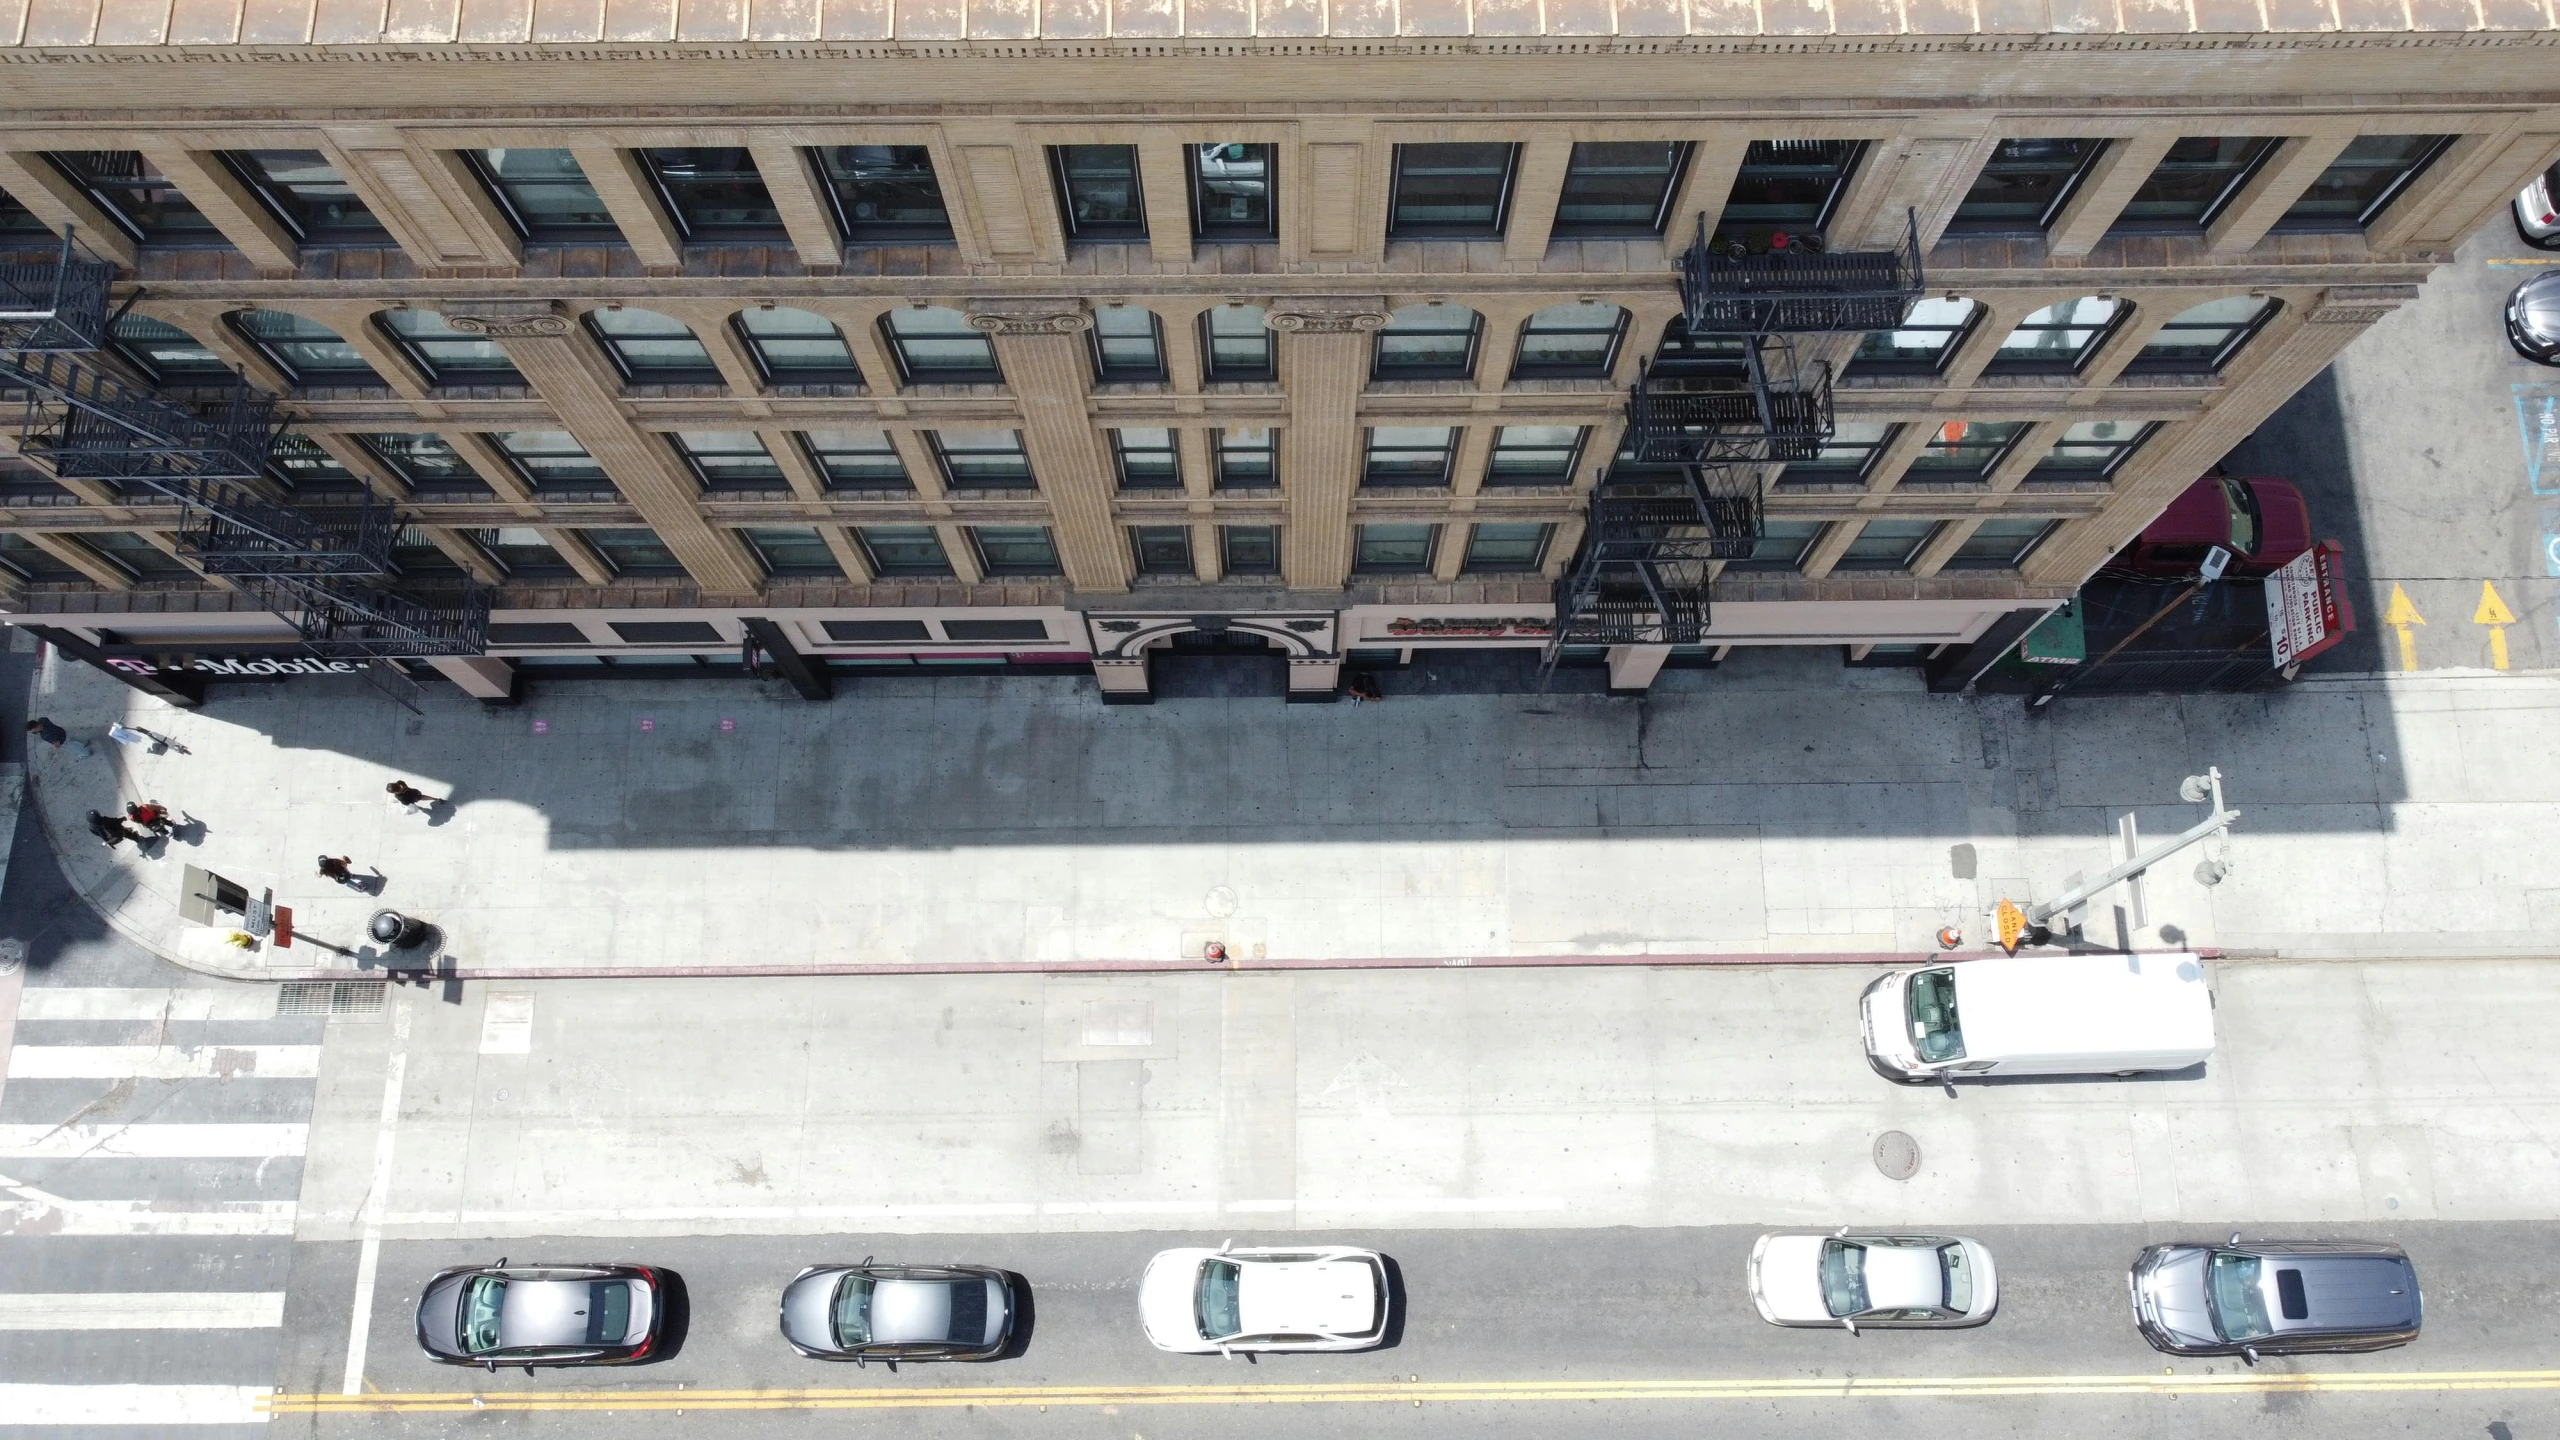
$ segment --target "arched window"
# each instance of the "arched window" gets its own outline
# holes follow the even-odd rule
[[[909,307],[887,312],[880,323],[907,384],[1001,384],[1003,379],[989,335],[970,327],[963,312],[947,307]]]
[[[1372,381],[1471,378],[1481,329],[1481,314],[1467,307],[1443,303],[1408,306],[1393,313],[1388,325],[1375,334]]]
[[[586,323],[614,361],[627,383],[718,383],[721,378],[706,349],[686,324],[657,312],[629,307],[604,307],[586,313]]]
[[[2028,315],[2002,343],[1987,369],[2010,373],[2078,373],[2130,310],[2128,303],[2106,296],[2085,296],[2042,307]]]
[[[1272,332],[1266,327],[1264,306],[1226,303],[1203,312],[1201,322],[1207,382],[1216,383],[1270,381],[1276,378],[1275,350]]]
[[[2277,299],[2244,295],[2213,300],[2190,308],[2173,317],[2145,343],[2126,368],[2129,373],[2217,374],[2283,307]]]
[[[1523,324],[1510,378],[1515,379],[1580,377],[1606,378],[1612,371],[1629,317],[1622,307],[1603,302],[1574,302],[1547,307],[1530,316]]]
[[[437,311],[405,308],[382,312],[377,318],[382,328],[435,385],[446,386],[522,386],[526,383],[499,342],[452,328]]]
[[[1915,304],[1899,327],[1865,335],[1852,361],[1852,373],[1931,375],[1942,369],[1958,344],[1979,321],[1983,308],[1971,299],[1950,296],[1923,298]]]
[[[784,307],[761,307],[741,312],[732,320],[766,381],[772,384],[860,384],[864,378],[841,330],[828,318],[808,311]]]
[[[1090,336],[1098,377],[1103,383],[1145,383],[1165,381],[1166,373],[1160,323],[1154,313],[1138,305],[1098,305],[1093,312],[1095,323]]]
[[[254,309],[232,313],[228,318],[233,329],[298,386],[380,386],[382,381],[362,355],[329,327],[295,314],[273,310]]]

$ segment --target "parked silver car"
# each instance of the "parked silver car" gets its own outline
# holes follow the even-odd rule
[[[1912,1234],[1852,1234],[1846,1226],[1826,1235],[1772,1233],[1758,1238],[1747,1265],[1746,1284],[1763,1319],[1781,1326],[1840,1328],[1855,1332],[1863,1328],[1958,1328],[1982,1324],[1992,1318],[1998,1299],[1996,1268],[1986,1247],[1968,1237]]]
[[[629,1363],[646,1359],[656,1348],[665,1318],[665,1286],[660,1272],[636,1264],[596,1263],[515,1266],[503,1258],[492,1265],[458,1267],[437,1273],[423,1290],[417,1314],[417,1341],[438,1362],[496,1368],[500,1365],[555,1366]]]
[[[780,1302],[780,1328],[787,1341],[804,1356],[834,1360],[986,1360],[998,1357],[1009,1343],[1017,1310],[1012,1281],[1004,1272],[986,1267],[882,1265],[867,1257],[860,1265],[822,1265],[806,1268],[785,1287]]]
[[[2555,166],[2527,185],[2516,198],[2513,207],[2513,218],[2519,235],[2528,245],[2547,250],[2560,249],[2560,166]]]
[[[2253,1362],[2259,1355],[2379,1350],[2415,1340],[2422,1322],[2422,1301],[2413,1266],[2400,1246],[2361,1242],[2243,1242],[2236,1232],[2227,1244],[2162,1244],[2141,1251],[2128,1278],[2137,1326],[2155,1349],[2179,1355],[2239,1355]]]

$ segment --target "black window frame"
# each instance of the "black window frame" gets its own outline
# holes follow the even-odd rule
[[[2126,323],[2133,313],[2133,305],[2121,296],[2086,295],[2054,302],[2020,319],[2003,339],[1983,367],[1986,374],[2014,374],[2079,375]],[[2093,327],[2076,321],[2044,322],[2034,327],[2041,331],[2066,333],[2076,329],[2091,329],[2091,334],[2067,360],[2002,355],[2010,340],[2033,324],[2036,315],[2060,305],[2075,305],[2089,299],[2107,299],[2113,308],[2107,320]]]
[[[418,495],[458,494],[467,490],[474,497],[497,498],[495,492],[447,435],[436,431],[353,432],[355,442]],[[384,443],[393,440],[425,439],[441,446],[454,463],[441,473],[427,474],[414,470],[398,450]]]
[[[1135,144],[1065,144],[1045,147],[1063,236],[1068,245],[1144,243],[1149,239],[1142,158]],[[1125,175],[1129,193],[1126,209],[1131,218],[1086,221],[1078,216],[1079,184],[1075,167],[1080,152],[1118,151],[1125,155],[1127,164]]]
[[[1719,242],[1749,242],[1777,231],[1820,233],[1827,229],[1872,144],[1869,140],[1800,139],[1750,142],[1720,211],[1714,235]],[[1736,200],[1750,184],[1768,185],[1824,173],[1829,175],[1821,198],[1805,215],[1763,213],[1777,209],[1779,203]],[[1824,147],[1845,147],[1834,157],[1790,161],[1780,147]],[[1783,202],[1792,209],[1803,210],[1801,202]]]
[[[989,334],[967,326],[965,312],[949,306],[910,306],[882,313],[877,325],[903,385],[1003,385],[1004,379],[1000,359]],[[912,313],[929,313],[940,311],[960,316],[962,334],[916,337],[945,345],[963,338],[974,338],[986,358],[984,369],[917,365],[896,328],[894,316]]]
[[[619,226],[572,152],[565,147],[500,147],[467,148],[459,152],[466,166],[474,173],[520,240],[532,243],[603,243],[628,244]],[[535,220],[517,193],[517,185],[552,184],[567,188],[564,181],[512,181],[502,175],[487,155],[490,150],[538,151],[565,157],[587,194],[595,197],[600,220],[567,223]]]
[[[1280,481],[1278,455],[1282,431],[1276,426],[1257,427],[1219,427],[1212,436],[1212,491],[1269,490],[1278,488]],[[1240,474],[1231,457],[1256,454],[1265,457],[1266,474],[1262,479],[1234,478]],[[1230,443],[1230,435],[1245,431],[1257,431],[1267,438],[1261,445]]]
[[[943,194],[928,145],[845,145],[803,147],[803,160],[827,197],[837,236],[848,245],[929,244],[956,244],[947,197]],[[924,180],[942,217],[939,222],[863,220],[852,209],[864,201],[846,192],[867,185],[891,186],[914,183],[891,178],[866,180],[857,175],[840,174],[834,167],[837,152],[894,151],[890,164],[921,162]]]
[[[2124,208],[2111,223],[2108,234],[2197,234],[2211,228],[2283,148],[2283,136],[2180,136],[2127,200]],[[2145,201],[2145,195],[2168,176],[2210,173],[2219,169],[2226,177],[2222,186],[2205,204],[2196,219],[2170,214],[2138,214],[2137,208],[2147,204],[2166,205],[2166,200]],[[2190,159],[2179,155],[2179,147],[2199,143],[2221,145],[2236,142],[2252,143],[2257,147],[2236,163]]]
[[[938,528],[929,524],[899,524],[895,525],[857,525],[853,527],[854,538],[867,567],[875,577],[887,579],[918,578],[953,578],[957,573]],[[929,563],[900,560],[884,561],[881,548],[882,543],[913,544],[920,538],[931,541],[933,560]]]
[[[1230,525],[1218,526],[1222,576],[1235,577],[1278,576],[1281,572],[1280,527],[1276,525]],[[1249,559],[1240,564],[1238,560],[1239,546],[1253,546],[1268,544],[1268,559]]]
[[[582,581],[583,577],[551,540],[539,532],[545,527],[522,524],[498,527],[473,527],[462,532],[508,577],[513,579]],[[594,641],[580,630],[574,640],[564,635],[557,639],[500,639],[493,624],[491,644],[546,644],[593,645]],[[510,542],[500,538],[510,533],[533,537]]]
[[[2165,422],[2155,420],[2125,422],[2102,418],[2073,421],[2022,478],[2022,486],[2111,483],[2115,475],[2162,429]],[[2110,453],[2102,465],[2056,464],[2054,458],[2067,445],[2089,446],[2103,443]],[[2072,441],[2069,431],[2083,425],[2103,425],[2128,423],[2134,427],[2130,437]]]
[[[1853,522],[1859,526],[1858,531],[1842,549],[1832,568],[1836,571],[1877,572],[1909,571],[1912,563],[1946,522],[1936,519],[1887,515],[1867,517]],[[1917,526],[1917,533],[1907,537],[1907,542],[1895,558],[1861,555],[1857,549],[1879,526]]]
[[[1549,234],[1556,239],[1607,238],[1660,238],[1665,234],[1694,152],[1694,145],[1688,141],[1669,140],[1661,141],[1574,141],[1559,191],[1558,207]],[[1668,153],[1660,189],[1653,199],[1650,219],[1642,222],[1577,220],[1567,219],[1567,208],[1573,204],[1578,173],[1588,185],[1592,172],[1606,169],[1595,157],[1589,169],[1585,169],[1585,152],[1604,146],[1653,146],[1664,146]]]
[[[662,432],[664,440],[695,479],[704,495],[762,495],[789,494],[790,486],[786,471],[761,434],[753,430]],[[742,435],[754,441],[757,451],[771,469],[770,477],[760,475],[746,481],[726,476],[704,459],[704,452],[698,451],[690,435]],[[742,451],[712,452],[745,455]]]
[[[289,429],[279,432],[271,443],[265,467],[269,477],[300,497],[337,495],[357,499],[371,490],[363,478],[301,430]]]
[[[323,248],[388,248],[397,244],[386,227],[355,191],[353,184],[320,150],[276,149],[216,151],[219,161],[301,245]],[[326,202],[317,202],[305,196],[294,183],[277,178],[269,169],[269,156],[309,156],[347,192],[346,205],[363,217],[359,220],[342,215],[332,218],[324,214]]]
[[[479,386],[529,389],[529,384],[499,343],[487,337],[454,330],[441,311],[420,307],[395,307],[376,312],[371,318],[380,333],[424,375],[432,388]],[[450,343],[485,346],[505,361],[505,369],[465,367],[449,372],[424,346]],[[451,336],[413,337],[401,333],[391,317],[402,315],[433,315]]]
[[[2060,518],[1993,516],[1985,519],[1948,557],[1944,569],[1970,571],[1996,571],[2013,570],[2046,541],[2062,523]],[[2039,528],[2022,542],[2011,546],[2005,558],[1992,559],[1966,553],[1980,536],[1983,528],[2013,522],[2034,524]]]
[[[1063,575],[1063,566],[1052,526],[1038,524],[970,524],[963,526],[964,535],[970,546],[981,574],[989,579],[1010,578],[1055,578]],[[990,555],[988,533],[992,531],[1038,532],[1046,551],[1046,559],[1033,565],[1014,561],[999,561]]]
[[[867,383],[841,324],[822,314],[792,306],[753,306],[732,314],[729,324],[766,385],[863,385]],[[765,348],[768,337],[758,336],[749,323],[749,316],[788,312],[809,316],[828,325],[844,355],[841,367],[827,368],[779,364]]]
[[[1139,576],[1193,578],[1197,576],[1191,541],[1191,527],[1186,524],[1127,525],[1135,572]],[[1178,565],[1160,565],[1150,560],[1150,545],[1179,544],[1180,558]]]
[[[1976,174],[1947,228],[1949,234],[1991,236],[2040,236],[2047,233],[2114,142],[2102,137],[2007,137],[1996,143],[1993,154]],[[2063,176],[2032,220],[1964,214],[1967,206],[1994,201],[1978,201],[1976,193],[1986,182],[2003,174]],[[2002,152],[2014,145],[2085,144],[2086,151],[2062,164],[2011,160],[2004,171]]]
[[[1271,383],[1277,381],[1278,361],[1277,336],[1262,319],[1268,315],[1267,307],[1237,304],[1207,307],[1201,313],[1198,321],[1204,384]],[[1222,311],[1255,311],[1263,363],[1250,371],[1222,364],[1218,357],[1218,334],[1212,317]]]
[[[1935,376],[1943,371],[1959,347],[1979,328],[1990,309],[1978,300],[1963,296],[1925,297],[1912,307],[1913,313],[1934,302],[1961,301],[1970,307],[1961,320],[1952,324],[1927,323],[1914,325],[1909,318],[1892,330],[1871,332],[1862,336],[1843,373],[1850,375],[1906,376]],[[1880,336],[1895,336],[1932,331],[1945,337],[1930,357],[1924,360],[1893,355],[1870,356],[1866,347]]]
[[[41,152],[46,163],[90,200],[95,207],[137,244],[171,248],[228,248],[231,242],[175,181],[158,171],[138,150]],[[201,225],[146,225],[135,204],[123,198],[129,194],[160,195],[159,212],[175,213],[179,206]],[[129,164],[134,173],[128,177],[104,173]],[[110,165],[104,158],[109,156],[120,157]]]
[[[1108,434],[1117,488],[1124,491],[1180,492],[1183,488],[1179,432],[1170,426],[1109,427]],[[1131,455],[1162,457],[1162,471],[1132,471]],[[1127,437],[1133,430],[1159,433],[1164,437],[1162,445],[1132,445]],[[1133,480],[1133,474],[1145,474],[1147,478]]]
[[[323,324],[290,311],[254,307],[226,312],[222,320],[239,342],[255,350],[298,388],[333,388],[388,389],[387,382],[346,338]],[[355,362],[353,367],[311,367],[296,363],[282,345],[333,344],[344,346]],[[270,315],[317,328],[331,338],[326,342],[310,336],[281,339],[260,334],[252,317]]]
[[[1464,426],[1399,425],[1389,426],[1363,426],[1359,488],[1365,490],[1426,490],[1447,488],[1452,484],[1457,453],[1464,440]],[[1380,470],[1378,461],[1382,451],[1378,438],[1381,431],[1417,430],[1441,430],[1446,438],[1436,449],[1440,460],[1431,480],[1396,478],[1405,473],[1394,469]],[[1393,455],[1419,455],[1429,453],[1435,448],[1416,443],[1387,445],[1382,453]]]
[[[570,431],[530,429],[521,431],[492,431],[486,436],[494,448],[539,499],[557,500],[572,496],[583,497],[610,492],[611,499],[621,500],[619,489],[601,461]],[[546,481],[545,473],[509,440],[515,435],[555,435],[568,437],[597,472],[593,477],[582,476]]]
[[[2175,315],[2142,344],[2123,369],[2126,375],[2153,374],[2219,374],[2283,310],[2283,302],[2273,297],[2223,297],[2191,306]],[[2185,315],[2209,305],[2236,298],[2252,298],[2261,301],[2254,316],[2236,327],[2219,323],[2190,325],[2190,329],[2228,329],[2232,332],[2210,357],[2151,356],[2152,347],[2175,330]]]
[[[174,386],[228,384],[239,373],[215,351],[182,327],[159,317],[128,311],[115,318],[108,335],[109,348],[156,384]],[[154,343],[174,351],[182,339],[185,346],[202,353],[206,362],[171,365],[152,359],[145,347]],[[143,341],[123,332],[136,325],[153,325],[170,332],[169,337]]]
[[[786,242],[790,239],[778,206],[749,149],[744,146],[634,146],[633,153],[652,188],[655,197],[683,241],[688,244]],[[753,176],[756,187],[764,193],[765,207],[773,213],[770,221],[705,223],[678,196],[707,185],[738,185],[741,173]],[[745,164],[744,172],[734,168],[719,172],[727,179],[672,180],[664,153],[675,152],[731,152]]]
[[[1557,527],[1553,522],[1533,521],[1479,520],[1470,525],[1466,552],[1461,565],[1461,574],[1535,573],[1542,568],[1552,546]],[[1518,526],[1535,530],[1535,542],[1526,561],[1491,561],[1478,559],[1478,546],[1484,542],[1486,530],[1504,526]]]
[[[738,537],[753,552],[768,576],[779,578],[845,579],[843,568],[817,526],[737,526]],[[814,545],[815,549],[801,553],[824,556],[823,566],[803,561],[777,563],[774,545],[782,542],[758,538],[759,535],[771,536],[784,531],[795,532],[790,544],[795,547],[805,544]],[[799,537],[802,533],[808,537],[804,543]]]
[[[1030,463],[1021,428],[1000,426],[988,427],[971,426],[964,431],[953,429],[928,429],[922,432],[946,489],[955,491],[1018,492],[1037,491],[1038,484]],[[965,483],[952,467],[951,457],[955,452],[943,441],[945,433],[1010,434],[1013,438],[1012,454],[1021,459],[1021,480],[987,485],[980,479]],[[955,453],[993,455],[999,453],[990,449],[980,450],[964,448]]]
[[[1934,423],[1931,437],[1915,452],[1903,475],[1903,484],[1979,485],[1986,482],[1991,471],[2006,459],[2033,429],[2033,421],[1988,421],[1959,417]],[[1966,444],[1975,426],[2007,426],[2012,428],[1999,437],[1997,446],[1986,453],[1979,464],[1969,469],[1953,465],[1932,465],[1928,460],[1933,449],[1950,455]],[[1966,435],[1948,440],[1945,428],[1952,423],[1966,426]]]
[[[688,323],[643,306],[600,306],[582,313],[581,324],[606,354],[626,385],[716,385],[726,383],[704,342]],[[637,366],[623,348],[623,339],[606,329],[601,315],[649,315],[677,326],[702,357],[699,365],[669,366],[662,369]],[[627,337],[633,339],[672,342],[673,335]]]
[[[1396,143],[1391,162],[1391,180],[1387,211],[1387,237],[1390,241],[1424,239],[1503,239],[1514,200],[1523,146],[1516,142]],[[1411,161],[1427,151],[1474,150],[1500,148],[1505,154],[1495,185],[1490,224],[1407,220],[1401,217],[1408,198],[1408,171]]]
[[[1098,384],[1135,384],[1164,383],[1169,380],[1169,364],[1161,317],[1147,307],[1127,304],[1097,305],[1092,311],[1094,324],[1087,334],[1090,355]],[[1145,367],[1116,363],[1111,359],[1103,329],[1104,317],[1132,314],[1144,316],[1148,324],[1153,363]],[[1133,337],[1120,336],[1111,339],[1125,341]]]
[[[675,578],[689,574],[657,530],[644,526],[579,527],[574,533],[612,570],[616,579]]]
[[[1597,335],[1605,332],[1596,327],[1556,326],[1541,330],[1537,328],[1539,317],[1553,311],[1583,307],[1585,302],[1569,301],[1541,308],[1523,320],[1515,343],[1509,380],[1585,378],[1606,379],[1614,375],[1631,322],[1631,315],[1627,308],[1604,300],[1590,303],[1616,310],[1615,323],[1606,330],[1607,339],[1601,360],[1595,364],[1568,364],[1523,359],[1529,350],[1529,338],[1534,334],[1561,335]]]
[[[1373,333],[1369,384],[1401,381],[1472,380],[1480,363],[1484,328],[1483,312],[1452,302],[1404,306],[1391,316],[1389,324]],[[1397,320],[1410,315],[1429,317],[1444,314],[1464,314],[1468,317],[1462,361],[1388,364],[1389,347],[1399,340],[1411,340],[1417,333],[1426,336],[1449,336],[1460,332],[1452,328],[1396,334]]]
[[[1775,488],[1823,488],[1864,486],[1885,451],[1901,437],[1903,422],[1851,422],[1835,426],[1833,435],[1825,441],[1812,459],[1787,463],[1773,483]],[[1851,441],[1843,438],[1844,424],[1875,424],[1880,432],[1872,439]],[[1855,467],[1824,462],[1835,454],[1854,451],[1862,455]]]
[[[1193,239],[1198,244],[1254,244],[1277,243],[1279,210],[1278,146],[1254,142],[1220,142],[1209,144],[1185,145],[1186,179]],[[1261,151],[1264,219],[1260,224],[1210,218],[1207,207],[1208,185],[1201,166],[1207,151],[1239,148]]]
[[[2271,226],[2273,231],[2289,233],[2357,233],[2367,229],[2461,138],[2454,134],[2414,134],[2410,135],[2358,135]],[[2365,202],[2352,217],[2298,214],[2305,205],[2311,204],[2323,181],[2345,168],[2374,173],[2386,167],[2356,164],[2347,157],[2357,143],[2371,140],[2411,140],[2428,142],[2414,159],[2404,163],[2379,193]]]
[[[1593,426],[1506,425],[1498,425],[1488,446],[1481,486],[1487,489],[1539,488],[1568,487],[1572,484],[1583,454],[1591,439]],[[1515,454],[1528,453],[1561,454],[1563,459],[1559,472],[1548,478],[1517,479],[1505,478],[1500,463],[1507,450]],[[1555,429],[1574,431],[1573,439],[1567,445],[1537,444],[1506,445],[1506,438],[1512,430]]]
[[[843,426],[822,426],[813,429],[795,432],[795,439],[818,472],[826,488],[837,491],[915,493],[914,479],[890,432],[881,427]],[[894,482],[883,477],[859,476],[848,479],[839,476],[827,458],[833,455],[884,455],[896,465],[897,474]],[[853,435],[866,430],[879,435],[886,449],[837,449],[821,444],[817,437],[821,435]]]
[[[1354,573],[1368,575],[1427,575],[1432,574],[1445,527],[1438,522],[1366,522],[1354,525]],[[1371,530],[1418,529],[1425,532],[1422,554],[1417,564],[1408,565],[1401,562],[1373,562],[1368,557]]]

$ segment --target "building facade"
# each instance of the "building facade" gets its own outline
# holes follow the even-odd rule
[[[243,375],[291,417],[254,486],[287,506],[391,505],[397,585],[485,592],[485,642],[420,661],[477,695],[505,694],[512,671],[731,663],[752,643],[802,680],[962,662],[1092,666],[1107,697],[1144,698],[1147,653],[1191,635],[1257,637],[1289,657],[1292,694],[1329,698],[1355,651],[1546,645],[1603,476],[1630,466],[1629,387],[1735,368],[1735,342],[1694,327],[1678,274],[1685,254],[1910,253],[1919,279],[1898,326],[1785,338],[1789,369],[1828,388],[1820,443],[1754,464],[1749,528],[1708,563],[1699,629],[1604,646],[1614,686],[1639,689],[1674,651],[1788,643],[1949,662],[2016,639],[2560,154],[2552,17],[2540,0],[1833,0],[1353,0],[771,4],[518,0],[34,0],[0,15],[0,248],[35,257],[66,227],[118,267],[105,369],[183,401]],[[178,503],[152,487],[59,473],[43,446],[0,438],[0,551],[10,615],[130,671],[295,647],[272,596],[206,574]]]

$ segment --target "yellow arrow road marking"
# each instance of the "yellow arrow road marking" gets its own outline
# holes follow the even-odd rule
[[[2422,626],[2427,623],[2407,596],[2399,583],[2394,582],[2384,621],[2397,631],[2400,670],[2413,672],[2418,669],[2417,655],[2412,626]]]
[[[2471,623],[2490,627],[2490,651],[2492,668],[2506,671],[2510,665],[2509,649],[2504,627],[2516,623],[2516,617],[2490,582],[2484,580],[2481,599]]]
[[[708,1410],[743,1411],[1220,1405],[1465,1403],[1563,1401],[1977,1398],[2160,1395],[2350,1394],[2420,1392],[2560,1390],[2560,1370],[2533,1371],[2260,1373],[2157,1375],[1801,1378],[1666,1380],[1379,1382],[1327,1384],[887,1388],[847,1389],[556,1391],[329,1394],[277,1394],[260,1402],[270,1414],[409,1413]]]

